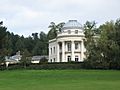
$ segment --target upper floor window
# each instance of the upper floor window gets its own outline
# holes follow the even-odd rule
[[[59,48],[61,51],[62,47],[62,43],[59,44]]]
[[[68,30],[68,34],[71,34],[71,30]]]
[[[52,53],[52,47],[51,49],[51,55]]]
[[[79,48],[78,45],[79,45],[78,42],[75,42],[75,50]]]
[[[67,43],[67,51],[71,51],[71,43]]]
[[[75,34],[78,34],[78,30],[75,30]]]
[[[54,55],[55,53],[55,46],[54,48]]]

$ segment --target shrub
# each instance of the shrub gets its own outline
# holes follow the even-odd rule
[[[84,63],[41,63],[39,64],[31,64],[27,66],[26,67],[25,69],[29,69],[38,70],[44,69],[45,70],[53,70],[58,69],[56,70],[67,69],[81,69],[82,68],[82,64]],[[24,66],[20,64],[14,64],[12,65],[8,65],[10,66],[6,69],[10,70],[19,69],[24,69],[24,68]]]

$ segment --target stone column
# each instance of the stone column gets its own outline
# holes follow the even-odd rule
[[[81,57],[80,61],[83,61],[84,53],[84,44],[82,39],[81,44]]]
[[[60,62],[60,58],[59,51],[60,47],[59,49],[59,41],[57,44],[57,62]]]
[[[6,67],[8,67],[9,63],[10,62],[6,62]]]
[[[65,62],[65,42],[63,40],[62,45],[62,62]]]
[[[49,47],[49,61],[47,62],[50,62],[51,53],[50,48],[50,44]]]
[[[71,50],[72,54],[71,56],[71,60],[74,61],[75,61],[75,57],[74,53],[75,49],[75,44],[73,40],[71,43],[72,48],[71,46]]]

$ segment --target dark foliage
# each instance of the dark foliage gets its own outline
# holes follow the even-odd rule
[[[20,64],[15,64],[9,65],[9,67],[8,68],[4,68],[3,70],[8,69],[6,70],[10,70],[23,69],[36,70],[42,70],[40,69],[47,70],[58,70],[71,69],[82,69],[83,67],[82,68],[83,64],[84,63],[41,63],[37,64],[27,64],[25,69],[24,66]]]

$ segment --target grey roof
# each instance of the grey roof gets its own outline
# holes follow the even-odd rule
[[[70,20],[66,23],[65,24],[62,29],[62,30],[69,29],[82,29],[82,25],[78,22],[76,21],[78,20]]]
[[[21,55],[13,55],[15,56],[11,56],[10,59],[14,59],[14,60],[18,59],[22,57]]]
[[[43,58],[49,59],[48,58],[48,56],[44,55],[42,56],[33,56],[32,58],[33,62],[35,60],[39,60]]]
[[[21,60],[22,55],[15,55],[10,57],[6,56],[5,59],[5,61],[12,62],[16,62],[20,60]]]

